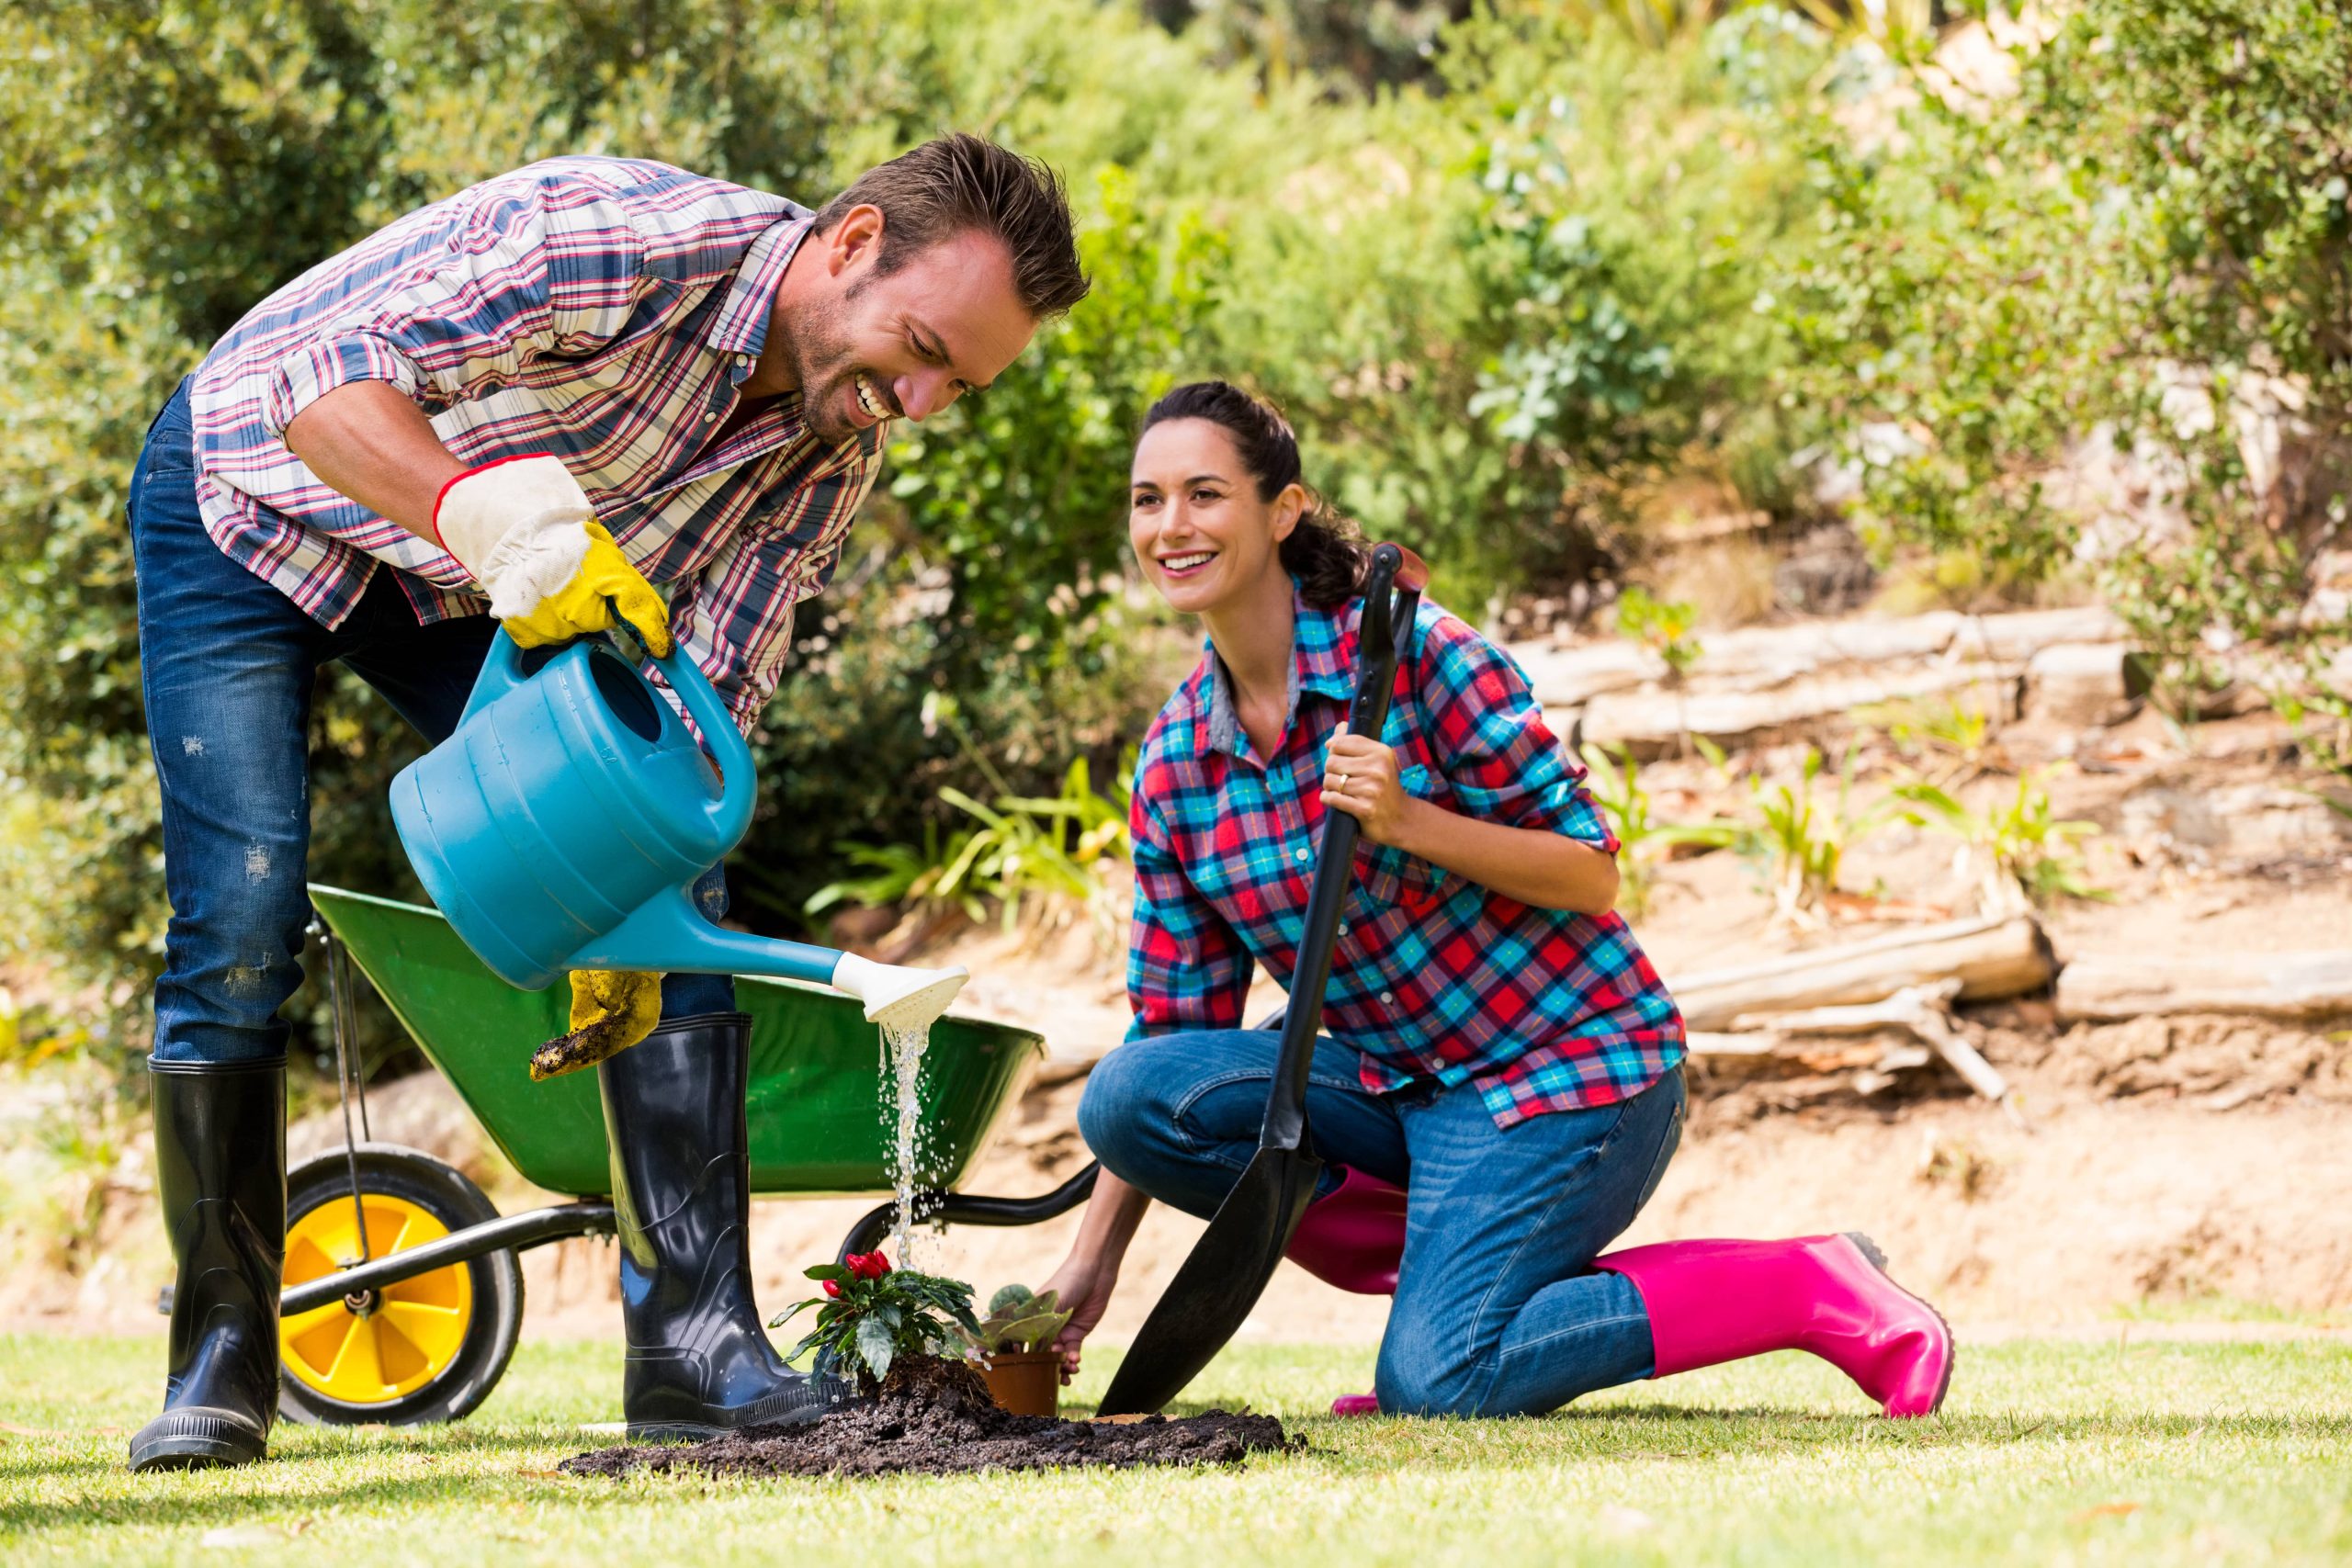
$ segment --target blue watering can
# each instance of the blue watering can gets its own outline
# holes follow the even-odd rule
[[[755,791],[753,759],[719,696],[683,648],[656,662],[709,743],[718,772],[673,708],[633,663],[602,640],[577,640],[551,653],[526,652],[499,631],[455,732],[396,776],[390,800],[398,834],[431,899],[481,961],[510,985],[537,991],[573,968],[765,975],[830,985],[863,999],[869,1020],[915,1022],[937,1016],[969,977],[967,972],[880,964],[827,948],[727,931],[707,920],[691,901],[690,886],[736,844],[750,823]]]

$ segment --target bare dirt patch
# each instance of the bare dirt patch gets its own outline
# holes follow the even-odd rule
[[[624,1446],[578,1455],[557,1467],[572,1475],[617,1477],[637,1472],[733,1475],[866,1476],[1063,1469],[1231,1464],[1256,1451],[1289,1451],[1305,1446],[1271,1416],[1216,1411],[1191,1417],[1086,1422],[1011,1415],[995,1404],[977,1374],[958,1362],[914,1361],[894,1368],[877,1397],[851,1404],[797,1427],[757,1427],[690,1446]]]

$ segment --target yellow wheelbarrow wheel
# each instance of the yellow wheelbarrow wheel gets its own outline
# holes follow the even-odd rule
[[[520,1266],[513,1252],[501,1250],[281,1319],[281,1412],[296,1421],[318,1424],[411,1424],[458,1419],[480,1404],[503,1373],[518,1337],[523,1298]],[[436,1158],[397,1145],[367,1144],[356,1151],[360,1201],[353,1202],[351,1163],[342,1148],[324,1153],[289,1173],[284,1282],[288,1288],[327,1276],[361,1259],[361,1215],[365,1215],[367,1255],[380,1259],[496,1218],[496,1210],[470,1180]]]

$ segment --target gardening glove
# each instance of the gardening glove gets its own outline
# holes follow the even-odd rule
[[[440,543],[491,596],[491,611],[518,645],[528,648],[611,629],[617,615],[655,656],[666,656],[673,648],[665,604],[647,581],[626,560],[607,531],[595,521],[588,497],[560,459],[545,456],[498,460],[469,470],[443,487],[432,523]]]
[[[532,1080],[539,1081],[597,1064],[643,1041],[658,1024],[661,1009],[661,975],[648,972],[582,970],[570,974],[572,997],[569,1032],[546,1043],[533,1055],[528,1070]]]

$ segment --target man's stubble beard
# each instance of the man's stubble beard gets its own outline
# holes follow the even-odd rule
[[[858,430],[841,414],[838,394],[855,371],[847,333],[842,326],[843,305],[811,306],[800,320],[778,321],[784,336],[784,354],[801,391],[805,419],[813,434],[830,444],[852,439]],[[842,304],[864,290],[864,279],[851,287]]]

